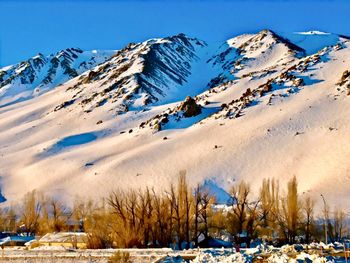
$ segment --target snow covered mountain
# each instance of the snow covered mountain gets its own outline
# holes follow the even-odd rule
[[[240,35],[221,43],[211,43],[181,34],[165,38],[153,39],[140,43],[132,43],[119,51],[95,53],[71,49],[67,71],[61,61],[54,75],[48,73],[55,64],[51,62],[58,54],[49,57],[39,56],[20,64],[2,69],[0,75],[2,86],[0,90],[0,174],[1,193],[9,200],[15,200],[31,189],[36,189],[71,200],[77,195],[104,196],[115,187],[138,187],[149,186],[162,189],[175,179],[180,170],[186,170],[191,183],[203,183],[219,194],[218,199],[227,199],[223,191],[242,178],[252,183],[253,189],[257,190],[263,178],[276,177],[282,184],[296,174],[302,191],[317,196],[322,192],[332,203],[337,203],[341,195],[343,204],[349,200],[350,166],[350,143],[348,131],[350,127],[349,91],[350,87],[350,43],[348,37],[318,32],[279,35],[266,29],[255,34]],[[40,95],[35,96],[37,88]],[[47,83],[47,76],[52,76]]]
[[[79,75],[85,71],[107,60],[115,51],[83,51],[77,48],[69,48],[47,56],[40,53],[32,58],[14,65],[3,68],[0,69],[0,107],[6,105],[36,96]]]
[[[315,31],[298,32],[283,34],[285,38],[294,43],[305,50],[306,54],[309,55],[313,54],[317,52],[326,46],[331,46],[335,45],[340,42],[341,42],[341,39],[348,39],[349,37],[341,35],[314,30]]]
[[[80,76],[78,81],[75,82],[67,89],[72,95],[70,99],[62,105],[57,107],[56,110],[71,105],[80,104],[86,112],[90,112],[97,107],[100,107],[107,103],[118,113],[122,113],[134,109],[139,109],[149,104],[163,104],[183,98],[185,93],[190,92],[193,96],[199,91],[202,83],[195,83],[190,79],[193,68],[201,62],[198,55],[205,46],[205,42],[192,38],[187,37],[183,34],[161,39],[152,39],[139,44],[132,43],[112,56],[112,58],[104,63]],[[195,84],[199,86],[197,90],[188,86]]]

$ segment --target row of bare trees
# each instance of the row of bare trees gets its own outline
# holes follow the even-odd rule
[[[318,218],[315,213],[315,201],[309,196],[299,195],[297,179],[293,177],[287,184],[285,190],[281,191],[278,181],[274,179],[264,179],[258,193],[253,193],[250,184],[244,181],[237,183],[229,192],[231,198],[228,206],[221,206],[215,205],[215,197],[204,187],[200,185],[189,187],[186,177],[186,171],[181,171],[176,184],[170,184],[168,188],[163,191],[156,191],[148,188],[136,190],[132,189],[125,191],[118,189],[109,194],[108,198],[97,201],[77,199],[70,209],[57,199],[47,197],[35,191],[26,194],[20,205],[0,209],[0,231],[13,231],[39,235],[51,232],[72,231],[85,231],[88,235],[88,247],[93,248],[118,247],[168,247],[185,248],[191,245],[198,246],[200,241],[224,236],[237,243],[245,243],[249,246],[252,240],[258,238],[285,243],[294,243],[301,240],[307,243],[323,237],[323,221]],[[324,217],[330,240],[339,240],[347,234],[346,213],[341,209],[337,208],[331,213],[329,207],[325,207]]]
[[[118,190],[113,192],[108,199],[108,203],[116,228],[113,233],[115,234],[120,246],[128,247],[139,246],[137,247],[156,246],[166,246],[173,245],[179,248],[184,244],[187,248],[192,241],[198,242],[198,237],[201,232],[207,238],[209,235],[209,217],[211,213],[214,198],[204,191],[198,185],[194,190],[188,186],[185,172],[181,172],[176,186],[172,183],[167,190],[162,193],[157,193],[153,189],[137,190],[130,190],[126,192]]]
[[[67,222],[72,215],[69,209],[61,202],[58,199],[45,197],[44,195],[40,194],[34,190],[26,194],[20,204],[0,209],[0,231],[23,232],[29,235],[36,234],[42,234],[50,232],[60,232],[68,229]]]

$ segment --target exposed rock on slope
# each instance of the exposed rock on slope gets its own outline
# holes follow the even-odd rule
[[[350,95],[350,72],[349,70],[345,70],[342,74],[341,78],[337,84],[338,85],[340,86],[339,90],[341,90],[342,87],[344,92],[345,91],[348,94],[346,95]]]
[[[8,67],[0,69],[0,106],[27,99],[40,94],[81,74],[85,71],[108,59],[115,51],[83,51],[77,48],[69,48],[52,55],[46,56],[40,53],[34,57],[30,59]]]
[[[182,102],[178,108],[178,110],[182,111],[185,118],[186,117],[192,117],[197,115],[201,113],[201,106],[197,104],[195,100],[189,96],[187,96],[184,102]]]
[[[193,64],[199,59],[197,55],[198,50],[205,47],[205,42],[181,34],[163,39],[153,39],[137,44],[132,43],[123,49],[117,52],[110,60],[81,76],[78,82],[67,89],[75,94],[71,97],[81,104],[87,112],[91,112],[94,108],[99,107],[107,103],[113,104],[115,109],[119,109],[117,113],[125,112],[133,108],[138,108],[149,104],[160,103],[166,101],[172,101],[182,96],[183,92],[187,91],[182,89],[187,83],[190,77]]]
[[[257,34],[243,35],[228,40],[227,43],[221,46],[218,54],[214,55],[208,62],[221,69],[221,71],[219,75],[211,80],[208,87],[213,87],[225,82],[235,79],[234,75],[241,76],[245,74],[250,74],[255,71],[261,72],[263,71],[268,72],[280,64],[286,63],[295,58],[301,57],[305,54],[304,50],[286,39],[269,30],[263,30]],[[244,69],[248,67],[249,71]],[[252,68],[253,64],[255,69]]]
[[[194,117],[202,113],[202,105],[197,104],[196,100],[189,96],[187,96],[185,100],[178,105],[171,109],[169,108],[163,112],[144,122],[139,125],[139,128],[151,127],[155,132],[162,130],[163,127],[170,123],[175,123],[179,122],[184,118],[189,118]]]

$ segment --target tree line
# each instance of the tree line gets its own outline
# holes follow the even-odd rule
[[[177,183],[171,184],[163,191],[156,191],[151,188],[123,190],[116,189],[107,197],[97,201],[81,199],[76,199],[70,208],[57,199],[45,196],[36,191],[28,192],[18,205],[0,208],[0,231],[8,231],[40,236],[51,232],[74,231],[83,231],[87,233],[87,243],[89,248],[99,248],[118,247],[122,248],[141,247],[163,247],[186,248],[202,245],[199,241],[225,237],[236,244],[245,243],[248,247],[254,239],[260,238],[277,245],[300,242],[309,243],[315,240],[322,240],[326,229],[330,241],[338,241],[348,235],[347,217],[342,209],[336,208],[332,212],[326,204],[321,215],[316,215],[315,207],[316,201],[309,196],[299,195],[296,177],[292,178],[287,184],[284,191],[280,190],[279,182],[274,179],[263,179],[259,193],[252,193],[250,184],[242,180],[233,186],[229,192],[230,198],[227,206],[217,206],[215,198],[206,188],[199,184],[194,187],[188,185],[185,171],[180,171]]]

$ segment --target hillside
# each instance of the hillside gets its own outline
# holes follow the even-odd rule
[[[81,51],[85,60],[70,59],[70,71],[64,72],[62,61],[55,75],[50,74],[55,55],[47,57],[40,55],[20,64],[0,69],[0,179],[2,195],[8,200],[18,199],[29,190],[37,189],[70,201],[77,195],[104,196],[115,187],[151,187],[162,189],[175,179],[180,170],[186,170],[191,184],[209,181],[213,188],[219,187],[227,190],[237,181],[243,179],[252,183],[253,189],[258,189],[263,178],[276,177],[282,184],[296,174],[302,193],[312,193],[317,199],[322,192],[332,204],[349,205],[350,190],[350,142],[349,138],[350,120],[349,94],[350,80],[350,43],[348,38],[333,34],[292,33],[281,36],[268,29],[254,34],[239,35],[222,43],[211,43],[182,34],[130,44],[123,49],[113,52],[102,52],[97,60],[93,52]],[[89,65],[82,67],[83,60]]]

